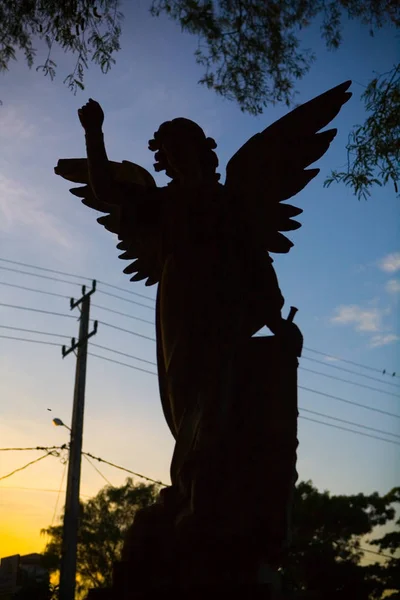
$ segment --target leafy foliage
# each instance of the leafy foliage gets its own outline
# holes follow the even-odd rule
[[[128,478],[124,486],[117,488],[106,486],[93,498],[81,504],[81,514],[78,541],[77,572],[79,584],[78,591],[86,590],[91,587],[95,588],[111,586],[113,563],[119,559],[126,531],[133,521],[136,511],[148,506],[154,502],[158,492],[156,484],[148,485],[142,484],[134,485],[132,479]],[[42,533],[49,535],[51,539],[46,547],[44,555],[45,565],[52,571],[58,571],[60,564],[62,537],[62,524],[44,529]]]
[[[200,82],[224,97],[237,102],[242,111],[259,115],[267,105],[284,102],[287,106],[292,105],[296,94],[296,82],[307,74],[315,58],[315,53],[310,49],[301,46],[300,37],[308,26],[319,22],[322,37],[329,51],[337,49],[342,43],[343,18],[356,19],[369,28],[370,36],[385,24],[400,25],[400,4],[392,0],[276,0],[265,2],[260,0],[153,0],[151,12],[155,15],[166,14],[181,25],[182,30],[197,35],[199,42],[195,55],[198,63],[206,69]],[[326,187],[335,182],[341,182],[350,187],[359,199],[369,197],[374,185],[383,186],[392,180],[396,193],[399,176],[400,152],[399,118],[400,102],[399,64],[386,76],[376,76],[368,85],[362,97],[368,116],[364,124],[356,126],[350,133],[347,148],[348,158],[347,171],[332,171],[325,181]]]
[[[153,0],[151,11],[156,16],[164,13],[181,25],[182,30],[198,36],[199,42],[196,57],[197,62],[205,68],[205,73],[200,82],[224,97],[237,101],[241,109],[252,114],[260,114],[267,105],[282,102],[291,105],[294,98],[296,81],[308,72],[315,56],[311,49],[301,48],[300,33],[316,21],[321,21],[321,34],[329,50],[338,48],[342,40],[342,22],[344,17],[356,18],[369,27],[372,36],[374,30],[389,22],[400,26],[400,9],[393,0],[341,0],[337,2],[328,0],[271,0],[267,2],[260,0]]]
[[[358,125],[350,132],[347,147],[348,162],[346,171],[339,172],[334,170],[325,182],[325,186],[329,186],[333,182],[342,182],[353,189],[358,198],[366,198],[371,195],[371,189],[374,184],[381,186],[386,184],[391,180],[394,186],[395,192],[398,193],[398,183],[400,176],[400,65],[396,65],[388,74],[375,77],[367,86],[362,96],[369,115],[363,125]]]
[[[242,111],[255,115],[262,113],[265,107],[279,103],[291,106],[295,99],[297,82],[307,74],[315,58],[315,51],[303,46],[300,40],[311,25],[319,24],[322,37],[328,50],[336,50],[342,42],[343,22],[345,18],[355,19],[368,28],[370,35],[385,25],[400,26],[400,3],[395,0],[236,0],[148,0],[151,12],[155,17],[164,14],[179,24],[182,30],[197,36],[199,42],[194,58],[205,70],[199,82],[223,97],[237,102]],[[49,48],[45,62],[35,68],[53,79],[57,66],[52,57],[52,49],[56,45],[78,57],[74,67],[64,80],[73,92],[84,88],[84,72],[90,61],[97,63],[105,74],[115,61],[114,55],[119,49],[122,17],[117,0],[0,0],[0,71],[8,70],[11,59],[15,59],[17,50],[22,51],[29,66],[33,66],[36,56],[35,41],[44,40]],[[341,182],[350,187],[359,199],[369,197],[373,188],[392,182],[396,191],[399,178],[399,126],[400,102],[399,64],[386,75],[376,75],[367,86],[362,97],[368,115],[365,122],[351,130],[347,146],[348,158],[346,171],[333,170],[324,183]]]
[[[393,504],[400,501],[400,488],[395,488],[382,497],[376,492],[370,495],[359,494],[350,496],[335,496],[326,491],[321,493],[308,482],[300,482],[296,488],[295,507],[293,518],[293,544],[287,567],[287,571],[293,582],[293,588],[310,592],[319,592],[325,600],[347,597],[363,600],[381,599],[386,589],[400,590],[398,575],[396,580],[395,575],[400,565],[400,558],[394,558],[384,564],[376,563],[370,566],[362,566],[360,562],[364,555],[362,539],[367,535],[372,533],[374,528],[392,522],[395,516]],[[372,542],[382,551],[393,539],[392,553],[400,550],[400,529]]]
[[[396,488],[384,496],[374,493],[370,495],[359,494],[348,496],[320,492],[309,482],[300,482],[296,487],[293,521],[293,536],[292,549],[284,569],[284,573],[288,589],[313,593],[327,600],[354,598],[358,600],[379,600],[389,590],[394,590],[400,595],[400,559],[396,557],[400,549],[400,519],[393,523],[395,516],[393,504],[400,501],[400,488]],[[137,510],[154,502],[158,491],[154,485],[144,485],[134,486],[131,479],[127,479],[125,485],[120,488],[105,487],[94,498],[83,504],[78,547],[78,575],[81,585],[81,591],[93,587],[107,587],[111,585],[113,561],[118,560],[126,530],[131,523]],[[361,540],[373,532],[374,527],[389,524],[394,530],[382,537],[368,542],[394,557],[385,562],[362,566],[361,561],[364,555]],[[62,526],[55,526],[44,531],[51,537],[44,555],[47,566],[54,571],[58,569],[61,550]],[[392,600],[398,599],[399,595],[393,595]]]
[[[75,94],[78,89],[83,89],[84,70],[88,68],[89,60],[99,65],[103,73],[107,73],[114,61],[113,53],[119,50],[120,24],[123,16],[118,10],[119,0],[37,0],[0,0],[0,71],[8,70],[10,60],[15,59],[17,50],[22,51],[29,67],[34,65],[37,51],[33,43],[40,40],[45,41],[48,49],[47,56],[43,64],[35,68],[54,79],[57,66],[52,57],[53,46],[59,46],[65,51],[77,56],[73,71],[65,77],[64,81]]]

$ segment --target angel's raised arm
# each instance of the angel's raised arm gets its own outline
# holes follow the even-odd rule
[[[87,155],[87,161],[89,181],[91,189],[98,201],[110,203],[113,200],[118,202],[118,194],[115,187],[113,175],[110,166],[105,147],[102,127],[104,119],[104,114],[100,104],[90,98],[88,103],[78,110],[79,119],[85,131],[85,136]]]

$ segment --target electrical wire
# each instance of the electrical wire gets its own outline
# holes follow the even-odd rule
[[[58,492],[54,509],[50,527],[52,527],[54,523],[57,513],[58,506],[62,488],[65,476],[68,463],[66,460],[63,470],[62,475],[62,476]]]
[[[112,359],[105,357],[89,352],[88,351],[88,355],[101,359],[106,361],[124,366],[136,370],[150,374],[157,377],[157,373],[131,365]]]
[[[32,461],[21,467],[16,469],[4,476],[0,477],[0,481],[10,477],[16,473],[21,471],[51,455],[55,455],[51,452],[47,452],[46,454]]]
[[[98,323],[103,325],[104,326],[108,327],[139,337],[155,342],[156,342],[156,338],[148,336],[129,330],[122,328],[106,322],[98,320]]]
[[[96,304],[92,304],[91,306],[95,308],[107,311],[121,316],[129,318],[149,324],[154,325],[154,321],[152,321],[135,316],[108,308],[108,307],[101,306]]]
[[[364,384],[335,376],[310,369],[303,367],[299,367],[299,369],[308,372],[339,381],[351,384],[360,387],[381,393],[400,399],[400,396],[397,394],[383,390]]]
[[[21,289],[25,291],[35,292],[40,293],[47,295],[63,298],[64,299],[69,298],[69,296],[48,291],[19,285],[6,282],[0,281],[0,285],[2,285],[14,288]]]
[[[111,483],[103,474],[92,462],[89,457],[85,454],[83,454],[83,455],[86,460],[95,470],[106,482],[106,483],[112,487],[114,487]]]
[[[32,273],[15,269],[7,267],[0,265],[0,269],[16,273],[21,275],[25,275],[39,278],[54,281],[71,285],[75,285],[80,286],[83,284],[62,279],[49,276],[43,275],[36,273]]]
[[[155,302],[155,299],[146,295],[130,290],[105,282],[100,280],[97,280],[99,284],[114,289],[140,297]]]
[[[395,373],[392,375],[384,369],[379,369],[375,367],[368,366],[357,362],[342,358],[335,355],[328,354],[318,350],[313,349],[309,347],[304,346],[303,349],[311,352],[325,356],[332,359],[359,367],[365,369],[383,374],[389,375],[395,377],[400,377]]]
[[[151,310],[154,311],[154,306],[149,306],[140,302],[135,301],[127,298],[124,298],[115,294],[98,289],[98,293],[121,300],[127,302],[131,304],[137,305]]]
[[[396,437],[400,439],[400,435],[383,430],[378,429],[368,426],[336,417],[308,409],[302,408],[298,409],[302,412],[305,412],[317,415],[322,417],[331,419],[358,427],[386,435],[390,435]]]
[[[156,484],[161,486],[168,487],[168,484],[166,484],[160,481],[155,480],[141,474],[134,472],[133,471],[117,465],[99,457],[97,457],[88,452],[84,452],[81,454],[85,455],[94,460],[96,460],[120,470],[127,472],[136,476],[140,478]]]
[[[37,488],[33,487],[13,486],[0,486],[1,491],[2,490],[13,490],[34,491],[39,492],[54,493],[58,493],[58,489]],[[91,495],[83,494],[80,493],[80,497],[91,498],[93,497]],[[64,491],[65,493],[65,490],[61,490],[62,492]]]
[[[71,339],[71,336],[68,336],[64,334],[53,333],[49,332],[45,332],[37,330],[34,330],[16,327],[4,325],[0,325],[0,328],[30,333],[33,333],[43,335],[66,338]]]
[[[0,301],[0,306],[16,309],[29,311],[52,315],[54,316],[58,316],[66,318],[71,318],[76,320],[76,316],[69,314],[55,312],[42,309],[37,309],[37,308],[21,306],[12,304],[2,303]]]
[[[304,346],[304,350],[314,353],[365,369],[393,377],[400,378],[400,376],[395,373],[391,374],[384,369],[381,369],[346,359],[314,349],[310,347]],[[35,269],[60,275],[71,277],[88,281],[92,281],[92,278],[43,267],[22,262],[3,258],[0,258],[0,261],[16,265]],[[132,295],[135,295],[154,302],[154,299],[146,295],[135,292],[97,279],[97,283]],[[27,272],[0,266],[3,270],[7,270],[22,274],[34,276],[40,276],[37,274]],[[71,283],[74,285],[82,285],[77,283],[58,279],[57,278],[41,276],[48,279],[65,283]],[[119,299],[128,300],[118,296],[114,296]],[[146,305],[141,305],[147,308],[152,308]],[[360,375],[361,374],[351,371],[354,374]],[[377,381],[381,382],[381,380],[375,379]],[[322,364],[327,365],[327,363],[323,363]]]
[[[69,273],[57,270],[29,264],[4,258],[0,258],[0,261],[20,266],[36,269],[42,271],[75,278],[84,280],[88,281],[92,281],[93,278],[83,276]],[[131,291],[123,288],[103,281],[97,280],[97,283],[108,287],[116,289],[120,291],[142,297],[149,300],[154,301],[154,299],[146,295]]]
[[[56,346],[60,347],[61,345],[61,341],[60,344],[59,344],[55,342],[50,342],[42,340],[34,340],[26,338],[22,338],[4,335],[0,335],[0,338],[4,339],[20,341],[40,344],[47,345]]]
[[[105,346],[99,345],[94,343],[90,343],[91,346],[94,347],[101,349],[120,355],[130,358],[156,366],[157,366],[155,362],[154,361],[146,360],[130,354],[115,350]]]
[[[299,385],[298,388],[307,391],[324,396],[325,397],[360,407],[365,409],[383,414],[389,416],[400,419],[400,415],[369,406],[342,398],[340,397],[323,392]]]
[[[400,445],[400,443],[390,440],[376,436],[351,429],[346,428],[341,426],[328,423],[307,417],[301,416],[298,418],[300,418],[320,424],[339,429],[367,437],[387,442],[397,445]]]
[[[337,369],[347,373],[354,374],[358,376],[362,377],[378,382],[382,384],[389,385],[398,389],[400,388],[399,384],[388,382],[381,379],[360,373],[329,363],[322,361],[317,360],[310,357],[302,356],[302,360],[308,360],[325,366],[326,367]]]
[[[30,451],[37,450],[44,451],[59,450],[63,450],[67,448],[67,444],[63,444],[65,445],[59,446],[43,447],[39,446],[35,447],[26,447],[4,448],[0,448],[0,451]]]

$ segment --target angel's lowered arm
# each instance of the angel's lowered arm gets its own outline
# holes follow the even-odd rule
[[[101,202],[109,202],[115,195],[115,185],[105,147],[102,126],[104,119],[104,114],[99,104],[90,98],[88,103],[78,110],[79,119],[85,131],[89,178],[90,185],[95,196]]]

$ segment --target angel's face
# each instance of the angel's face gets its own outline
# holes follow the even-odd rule
[[[178,141],[168,140],[163,144],[162,148],[166,155],[169,167],[168,172],[174,179],[179,181],[183,185],[195,185],[201,182],[203,176],[200,159],[196,147],[192,144],[188,144],[182,139]]]

